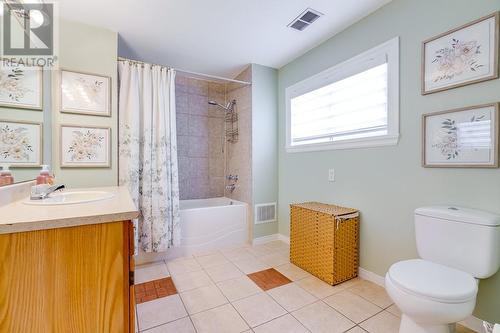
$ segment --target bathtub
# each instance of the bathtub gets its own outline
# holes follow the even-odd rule
[[[181,243],[179,247],[169,249],[168,258],[172,258],[206,252],[216,249],[232,246],[242,245],[248,242],[248,225],[247,220],[248,206],[246,203],[223,197],[217,198],[186,200],[180,200]]]

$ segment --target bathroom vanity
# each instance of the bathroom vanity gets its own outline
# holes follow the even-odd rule
[[[82,191],[104,192],[114,194],[103,199],[71,204],[32,205],[27,203],[27,193],[24,198],[0,207],[0,332],[92,332],[134,332],[134,312],[133,283],[134,263],[133,259],[134,247],[133,227],[131,221],[139,215],[127,189],[123,187],[107,187]],[[93,196],[88,193],[87,200]]]

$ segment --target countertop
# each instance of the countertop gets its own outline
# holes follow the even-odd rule
[[[49,205],[45,206],[29,205],[23,203],[28,197],[0,207],[0,234],[50,229],[112,222],[130,220],[136,218],[139,214],[127,188],[125,187],[113,186],[115,187],[108,187],[77,189],[68,189],[65,191],[89,191],[94,190],[111,192],[115,194],[112,198],[92,202],[63,205]]]

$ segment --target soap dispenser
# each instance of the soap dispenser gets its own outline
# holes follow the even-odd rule
[[[2,170],[0,173],[0,186],[5,185],[9,185],[14,183],[14,179],[11,172],[9,168],[9,165],[6,164],[2,166]]]
[[[53,185],[54,181],[53,177],[50,174],[50,169],[49,165],[42,165],[42,169],[36,179],[36,184],[39,185],[44,184]]]

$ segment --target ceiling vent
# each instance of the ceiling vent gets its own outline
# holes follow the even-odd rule
[[[292,28],[299,31],[303,31],[306,28],[311,24],[316,21],[319,17],[323,15],[323,14],[310,8],[308,8],[303,12],[289,24],[288,23],[288,27]]]

